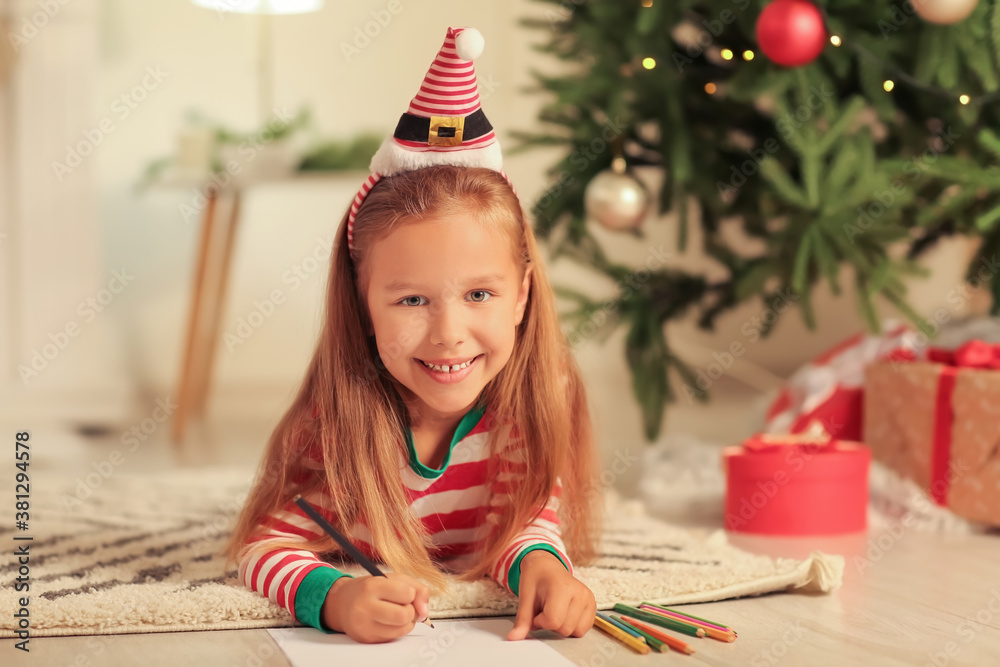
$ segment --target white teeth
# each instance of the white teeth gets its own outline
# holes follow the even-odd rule
[[[450,366],[441,366],[424,362],[424,365],[440,372],[455,372],[463,369],[469,366],[475,358],[463,363]]]

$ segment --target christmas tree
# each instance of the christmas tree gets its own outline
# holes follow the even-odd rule
[[[573,64],[575,71],[562,77],[533,72],[539,88],[554,95],[539,114],[546,131],[517,134],[515,152],[542,145],[565,145],[567,155],[551,168],[553,182],[533,208],[537,234],[556,257],[564,255],[621,282],[637,268],[610,261],[588,227],[595,219],[611,229],[638,228],[647,204],[661,213],[676,211],[680,249],[685,249],[689,223],[702,225],[705,252],[727,268],[727,279],[714,281],[673,268],[657,269],[627,294],[597,302],[581,292],[557,285],[557,293],[576,304],[566,321],[600,323],[599,336],[627,326],[626,355],[649,441],[658,437],[666,404],[678,398],[678,380],[700,400],[706,397],[690,368],[671,349],[664,325],[693,309],[700,327],[711,329],[718,315],[748,300],[761,299],[769,307],[791,292],[808,327],[816,327],[810,292],[825,280],[834,294],[850,288],[869,328],[880,330],[873,300],[886,299],[926,332],[933,333],[907,303],[903,278],[924,273],[917,261],[941,237],[958,234],[981,237],[982,243],[968,270],[970,281],[990,287],[996,313],[1000,286],[993,258],[1000,249],[1000,138],[990,129],[1000,123],[1000,7],[991,0],[914,0],[914,5],[886,0],[774,0],[643,0],[608,2],[538,0],[546,5],[541,18],[523,19],[522,24],[547,35],[537,50]],[[752,256],[722,238],[719,221],[737,217],[745,234],[763,241],[767,250]],[[638,165],[660,165],[665,177],[659,193],[649,193],[628,171]],[[840,285],[841,268],[851,266],[854,288]],[[701,217],[689,221],[693,201]]]

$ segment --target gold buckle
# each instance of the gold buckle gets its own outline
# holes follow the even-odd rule
[[[431,116],[428,135],[428,144],[438,146],[459,146],[463,144],[464,117],[455,117]],[[454,128],[453,136],[439,136],[440,128]]]

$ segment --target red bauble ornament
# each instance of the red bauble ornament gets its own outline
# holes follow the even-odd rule
[[[799,66],[809,63],[821,53],[826,44],[828,38],[822,14],[816,6],[808,0],[776,0],[762,10],[756,24],[756,36],[760,48],[769,59],[777,64],[790,67]]]

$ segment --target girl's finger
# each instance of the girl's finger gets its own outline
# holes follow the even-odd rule
[[[429,616],[429,604],[430,590],[425,586],[421,586],[417,591],[415,598],[412,604],[417,611],[418,615],[418,623]]]
[[[575,597],[571,599],[564,616],[563,621],[557,631],[560,635],[568,637],[575,632],[580,622],[581,616],[587,611],[586,602]]]
[[[566,616],[571,600],[571,596],[559,591],[551,591],[545,600],[542,611],[539,615],[535,617],[535,623],[540,627],[558,632],[565,622]]]
[[[507,637],[508,640],[520,640],[525,638],[532,628],[532,619],[534,615],[535,600],[533,586],[523,582],[519,592],[519,599],[518,608],[513,629],[510,632]]]
[[[572,635],[574,637],[583,637],[593,627],[596,614],[594,613],[584,613],[581,617],[575,630]]]
[[[411,620],[410,622],[399,625],[387,624],[382,623],[376,619],[372,622],[375,627],[375,632],[381,637],[388,639],[392,639],[409,634],[415,628],[415,622]]]
[[[379,583],[375,590],[378,599],[388,602],[399,604],[408,604],[413,602],[417,596],[417,587],[408,582],[390,579],[384,581]]]
[[[575,623],[567,632],[564,636],[582,637],[592,627],[596,613],[596,605],[592,604],[591,600],[588,599],[583,601],[579,604],[579,613]]]
[[[397,627],[412,623],[416,620],[417,613],[412,604],[399,604],[380,600],[376,600],[371,607],[371,619],[382,624]]]

